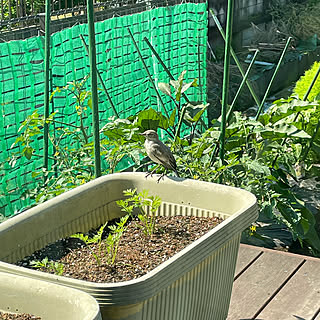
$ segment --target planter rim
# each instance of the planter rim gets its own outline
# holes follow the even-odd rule
[[[105,282],[99,283],[76,279],[64,276],[59,276],[21,267],[8,263],[0,261],[0,271],[3,270],[9,273],[20,274],[34,278],[36,277],[44,280],[78,288],[86,288],[86,291],[93,294],[114,295],[116,290],[119,295],[124,295],[127,293],[121,288],[125,287],[131,290],[142,287],[147,280],[152,281],[159,286],[163,286],[162,281],[167,280],[165,272],[168,267],[172,269],[175,266],[174,272],[176,276],[184,272],[191,269],[196,262],[194,261],[185,261],[186,252],[192,252],[192,256],[199,259],[197,263],[205,259],[205,253],[212,252],[223,245],[227,241],[231,240],[235,234],[240,232],[248,226],[248,221],[253,221],[257,216],[257,211],[256,197],[249,192],[238,188],[207,182],[196,180],[166,177],[159,183],[167,183],[174,186],[182,183],[184,187],[200,187],[207,192],[216,188],[225,192],[232,190],[240,198],[246,198],[245,204],[237,210],[229,217],[204,235],[146,274],[136,279],[115,283]],[[145,173],[118,173],[110,175],[103,176],[78,187],[54,198],[0,224],[0,230],[19,222],[21,220],[27,219],[31,216],[38,213],[39,209],[44,209],[48,207],[53,207],[62,199],[66,200],[71,197],[85,192],[89,188],[98,187],[109,181],[120,180],[128,182],[134,178],[144,182],[145,177]],[[243,220],[241,214],[246,211],[246,219]],[[153,178],[152,184],[158,178]],[[218,239],[213,242],[212,238]]]
[[[0,231],[8,227],[6,226],[11,226],[22,220],[24,220],[26,215],[30,216],[31,215],[38,212],[40,210],[52,206],[57,203],[59,203],[61,198],[70,198],[75,195],[84,192],[92,186],[98,186],[108,181],[116,180],[123,180],[123,181],[132,179],[132,178],[145,176],[145,172],[124,172],[118,173],[110,174],[97,178],[57,196],[29,209],[13,217],[6,220],[0,224]],[[239,211],[243,211],[250,207],[256,203],[256,198],[253,194],[246,190],[231,186],[209,182],[198,180],[164,176],[164,179],[158,183],[181,183],[186,184],[191,187],[197,185],[201,185],[213,188],[218,186],[226,190],[232,190],[242,196],[246,197],[251,200],[247,202],[247,206],[240,209],[230,218],[238,214]],[[155,179],[157,178],[149,177],[145,179]]]

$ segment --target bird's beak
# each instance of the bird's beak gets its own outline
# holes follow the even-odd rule
[[[145,136],[145,133],[139,133],[139,135]]]

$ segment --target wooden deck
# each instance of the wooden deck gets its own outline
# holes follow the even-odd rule
[[[320,259],[277,251],[268,249],[241,244],[238,259],[229,313],[227,320],[247,320],[251,319],[262,320],[320,320]]]

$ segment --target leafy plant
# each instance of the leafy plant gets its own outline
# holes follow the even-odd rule
[[[98,265],[101,265],[101,260],[102,256],[101,255],[101,251],[102,247],[103,239],[102,240],[104,230],[108,222],[107,222],[103,225],[102,225],[94,236],[90,238],[88,235],[85,235],[81,233],[78,233],[70,236],[73,238],[77,238],[81,240],[87,245],[93,244],[97,244],[98,246],[98,252],[97,254],[92,251],[90,247],[89,248]]]
[[[49,127],[49,149],[53,155],[49,156],[50,169],[40,168],[31,172],[31,178],[39,180],[37,187],[33,189],[21,190],[23,197],[29,197],[35,200],[36,203],[41,203],[64,192],[88,181],[93,179],[94,166],[93,153],[93,144],[90,140],[91,136],[84,124],[85,112],[91,108],[91,93],[84,88],[87,76],[81,82],[71,82],[62,88],[58,88],[52,93],[51,98],[56,94],[63,91],[70,93],[75,100],[74,109],[77,116],[77,124],[61,122],[58,111],[51,113],[47,119],[36,110],[23,121],[18,131],[20,134],[11,147],[20,146],[19,151],[12,153],[11,157],[8,161],[12,168],[17,165],[17,159],[24,157],[30,161],[37,160],[43,158],[43,154],[37,154],[37,140],[42,138],[44,124],[47,123]]]
[[[185,69],[179,76],[177,80],[172,80],[168,83],[160,82],[158,83],[158,87],[161,92],[170,97],[174,104],[173,110],[168,120],[168,124],[173,128],[174,138],[174,144],[180,136],[181,127],[184,122],[187,125],[191,128],[191,136],[194,136],[195,131],[198,124],[201,119],[202,114],[203,114],[208,106],[208,104],[206,104],[195,102],[190,102],[188,98],[185,96],[185,92],[192,87],[197,87],[197,79],[187,83],[184,82],[184,77],[187,71]],[[177,125],[175,120],[176,116],[178,118]],[[182,97],[186,102],[182,104]],[[174,91],[171,90],[172,87]]]
[[[122,216],[119,222],[116,222],[116,225],[109,226],[110,231],[106,239],[103,239],[103,234],[108,223],[108,221],[103,225],[99,229],[95,235],[91,238],[87,235],[80,233],[75,234],[70,237],[77,238],[83,241],[87,245],[94,244],[98,244],[98,251],[96,254],[88,245],[88,247],[96,261],[97,265],[101,265],[102,260],[105,255],[106,259],[106,263],[109,265],[113,265],[115,261],[117,254],[118,247],[123,233],[125,230],[125,225],[130,215],[127,215],[123,217]],[[105,246],[105,252],[102,250]]]
[[[314,120],[319,108],[318,102],[302,101],[293,96],[286,99],[281,99],[274,102],[273,106],[256,121],[236,112],[232,116],[226,129],[225,161],[222,165],[218,156],[218,149],[220,133],[220,120],[214,120],[210,128],[191,137],[187,135],[176,140],[176,146],[175,155],[180,175],[183,177],[215,182],[222,178],[225,184],[243,188],[255,194],[261,209],[260,216],[262,220],[266,218],[276,223],[285,224],[292,234],[293,239],[299,241],[301,245],[310,249],[314,255],[320,254],[320,240],[315,228],[315,219],[313,215],[305,206],[299,195],[291,189],[292,182],[300,178],[300,169],[305,147],[311,139],[312,131],[316,124]],[[133,202],[128,201],[122,203],[123,210],[130,214],[133,209]],[[164,124],[163,117],[153,113],[152,121]],[[250,232],[251,236],[263,238],[258,224],[255,232]],[[314,164],[314,158],[308,157],[306,163]],[[135,193],[131,190],[127,195],[132,198]]]
[[[156,219],[155,218],[157,212],[161,204],[161,199],[157,196],[149,196],[147,190],[143,190],[142,192],[137,193],[137,189],[128,189],[123,191],[124,194],[127,198],[124,200],[118,200],[117,204],[121,209],[121,210],[125,212],[129,215],[133,215],[135,210],[138,210],[138,217],[141,223],[141,227],[145,235],[151,236],[154,232]]]
[[[294,93],[298,95],[299,99],[303,99],[306,93],[320,66],[320,62],[314,62],[314,63],[311,68],[304,73],[297,82],[294,89]],[[319,77],[318,77],[312,88],[312,89],[309,94],[307,99],[310,101],[319,100],[320,88],[320,81]]]
[[[57,275],[62,275],[64,271],[64,264],[56,261],[49,260],[48,257],[46,257],[40,261],[38,260],[34,260],[30,262],[30,265],[34,268],[47,270],[48,272],[52,272]]]
[[[120,241],[124,231],[126,230],[125,225],[129,217],[129,215],[124,215],[126,216],[121,217],[120,222],[116,222],[116,225],[109,226],[110,232],[106,240],[106,245],[107,251],[106,255],[107,259],[107,263],[110,265],[113,265],[115,261]]]

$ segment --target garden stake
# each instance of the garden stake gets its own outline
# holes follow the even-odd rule
[[[144,39],[144,40],[147,44],[161,65],[168,75],[171,80],[175,80],[175,79],[168,68],[167,68],[165,64],[159,55],[150,42],[145,36]],[[185,99],[187,103],[190,103],[190,101],[186,95],[185,93],[182,93],[183,98]],[[200,121],[202,126],[206,129],[208,128],[202,119],[201,117],[199,120]]]
[[[168,68],[167,68],[165,64],[157,52],[149,41],[145,36],[144,39],[144,40],[151,50],[152,52],[155,56],[161,65],[168,75],[171,80],[175,80],[175,79]],[[190,101],[185,94],[186,93],[182,93],[182,95],[187,102],[190,103]]]
[[[94,21],[93,4],[93,0],[87,0],[87,8],[88,24],[89,46],[90,75],[91,80],[92,100],[93,129],[94,143],[94,148],[95,170],[95,176],[96,178],[101,176],[101,169],[100,148],[99,125],[98,95],[97,90],[97,76],[96,57],[95,36]]]
[[[320,65],[306,93],[303,98],[303,102],[307,100],[310,93],[320,73]],[[306,153],[303,155],[302,160],[303,161],[304,161],[313,143],[313,139],[314,139],[312,136],[309,147],[307,149]],[[279,154],[278,153],[272,163],[272,166],[273,168],[279,156]],[[294,119],[294,121],[295,123],[297,119],[301,112],[299,111],[296,115]],[[285,137],[281,144],[282,147],[286,142],[288,140]],[[314,136],[314,138],[317,133],[317,130],[320,130],[318,129],[315,130]]]
[[[228,111],[226,118],[226,123],[228,124],[229,121],[233,110],[234,105],[243,87],[247,80],[249,74],[253,66],[259,52],[259,50],[255,50],[255,53],[248,68],[244,77],[233,100]],[[214,162],[213,161],[214,156],[215,157],[217,149],[217,144],[215,144],[211,155],[210,163]],[[219,139],[220,141],[220,137],[219,135]]]
[[[274,80],[279,70],[281,64],[284,58],[285,54],[286,53],[290,43],[293,38],[291,37],[289,37],[283,50],[277,65],[275,70],[270,81],[268,86],[265,92],[265,94],[261,102],[256,115],[255,120],[259,120],[258,119],[261,113],[266,99],[272,86]]]
[[[223,83],[222,94],[221,120],[219,146],[219,156],[222,164],[224,164],[224,155],[226,123],[226,116],[228,97],[229,82],[230,64],[231,41],[232,37],[233,10],[234,8],[234,0],[228,0],[227,20],[225,48],[224,65]],[[222,182],[222,176],[218,179]]]
[[[226,41],[226,36],[222,27],[218,19],[215,15],[211,8],[210,10],[209,10],[214,21],[224,41]],[[244,72],[240,63],[237,57],[235,52],[231,46],[231,53],[234,60],[243,78],[245,76],[245,72]],[[247,86],[249,90],[257,105],[258,107],[260,104],[260,103],[259,99],[255,93],[249,81],[246,81]]]
[[[258,48],[256,51],[255,49],[255,53],[252,59],[244,77],[233,100],[230,106],[229,110],[227,114],[226,120],[227,124],[229,120],[234,107],[236,101],[243,87],[246,82],[250,72],[253,66],[259,52]]]
[[[50,0],[46,0],[45,17],[45,67],[44,65],[45,71],[45,76],[44,109],[44,114],[45,120],[44,124],[44,128],[43,153],[44,151],[43,167],[48,170],[48,158],[49,156],[48,151],[49,129],[49,124],[46,120],[49,116],[49,107],[50,99],[49,88],[50,66],[50,14],[51,10],[50,5]]]
[[[107,97],[115,115],[115,116],[119,118],[119,115],[112,101],[111,97],[108,92],[106,88],[100,73],[98,69],[96,67],[96,72],[102,86]],[[80,34],[80,38],[86,50],[88,55],[89,55],[89,50],[87,45],[84,39],[82,34]]]
[[[150,73],[144,60],[140,50],[129,28],[127,28],[129,34],[136,49],[146,72],[147,72],[149,79],[155,91],[160,102],[165,113],[168,118],[170,117],[167,111],[160,95],[158,91]]]
[[[309,87],[304,97],[303,96],[303,101],[306,101],[314,85],[317,80],[318,77],[320,73],[320,65]]]

